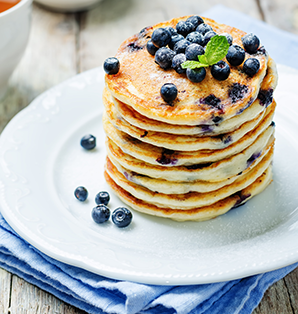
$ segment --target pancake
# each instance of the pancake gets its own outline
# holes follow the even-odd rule
[[[242,124],[253,119],[269,105],[272,100],[270,98],[265,104],[260,99],[256,99],[251,106],[250,106],[241,113],[232,118],[219,123],[215,123],[212,125],[198,125],[193,126],[185,125],[175,125],[151,119],[140,114],[131,107],[115,98],[105,88],[103,92],[103,98],[104,102],[113,102],[117,110],[123,119],[132,125],[148,131],[160,132],[164,132],[172,134],[189,135],[207,135],[211,136],[230,132],[238,128]],[[274,90],[277,84],[277,73],[276,66],[273,60],[269,56],[267,73],[261,85],[261,91]]]
[[[263,174],[259,177],[250,185],[244,189],[230,196],[211,205],[187,210],[172,209],[168,208],[163,208],[147,203],[144,201],[136,198],[115,183],[111,178],[106,171],[104,173],[106,181],[119,198],[126,204],[135,210],[144,213],[160,217],[169,218],[179,221],[185,221],[189,220],[200,221],[208,220],[214,218],[227,212],[231,209],[243,204],[249,199],[263,191],[272,181],[272,170],[270,165]]]
[[[152,191],[165,194],[185,194],[191,192],[207,193],[213,191],[220,189],[225,186],[231,185],[235,182],[237,184],[242,181],[248,179],[253,174],[255,178],[261,175],[265,169],[269,166],[273,156],[273,146],[260,162],[256,166],[252,168],[248,168],[238,175],[223,181],[216,182],[200,181],[195,181],[179,182],[153,178],[136,173],[124,168],[118,163],[114,159],[113,161],[114,165],[117,169],[127,180],[132,182],[139,186],[143,187]],[[109,168],[109,163],[111,163],[107,156],[107,168]],[[118,183],[118,185],[123,186]]]
[[[226,182],[225,186],[217,190],[203,193],[199,192],[191,191],[187,193],[178,194],[171,192],[171,182],[168,182],[167,191],[169,193],[160,193],[156,191],[152,191],[133,182],[126,179],[124,175],[107,159],[106,166],[106,171],[116,184],[121,187],[135,197],[141,199],[147,203],[153,204],[159,207],[186,210],[199,207],[207,206],[217,202],[245,188],[255,181],[266,169],[270,164],[273,154],[273,146],[263,159],[244,176],[232,183]]]
[[[235,176],[249,167],[255,166],[274,143],[274,139],[273,135],[274,130],[274,126],[269,126],[257,139],[253,144],[238,154],[232,156],[223,160],[208,164],[204,164],[185,166],[168,167],[151,165],[126,154],[114,143],[109,138],[106,142],[107,154],[111,161],[115,160],[123,167],[131,171],[151,177],[163,179],[171,181],[189,181],[200,180],[214,182],[221,181]]]
[[[258,59],[260,66],[259,71],[252,77],[244,73],[240,67],[230,66],[231,72],[228,78],[224,81],[218,81],[211,76],[210,66],[206,70],[206,78],[198,84],[187,79],[185,75],[179,74],[173,69],[163,70],[154,61],[154,57],[148,53],[145,47],[154,29],[168,26],[175,27],[178,22],[188,17],[177,18],[144,29],[139,33],[129,38],[122,43],[115,56],[120,62],[120,70],[116,75],[105,75],[106,87],[112,95],[120,101],[128,105],[141,114],[151,119],[172,124],[185,125],[211,125],[218,120],[225,121],[235,116],[250,106],[259,95],[260,88],[267,71],[268,55],[264,48],[260,48],[253,56],[245,52],[245,59],[252,57]],[[230,33],[233,38],[233,43],[243,47],[241,39],[246,33],[233,27],[217,23],[209,18],[204,18],[205,23],[210,25],[216,33]],[[171,106],[163,101],[160,95],[160,87],[166,83],[172,83],[176,85],[178,90],[178,96]]]
[[[104,124],[105,131],[109,138],[125,153],[148,163],[155,165],[171,166],[190,165],[217,161],[239,153],[252,144],[261,133],[271,124],[274,114],[276,104],[274,101],[266,110],[264,117],[257,127],[248,133],[238,141],[221,150],[203,150],[191,152],[177,151],[166,150],[166,149],[142,142],[113,127],[111,123],[108,122]]]

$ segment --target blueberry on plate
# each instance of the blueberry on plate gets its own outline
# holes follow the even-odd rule
[[[200,24],[204,23],[204,20],[200,17],[196,15],[190,17],[185,21],[187,21],[193,24],[195,28],[199,26]]]
[[[154,56],[156,52],[159,48],[158,48],[153,44],[152,40],[149,40],[147,43],[146,47],[148,52],[150,52],[148,53]]]
[[[185,54],[181,53],[176,55],[175,55],[172,61],[172,68],[179,74],[185,73],[186,71],[186,69],[183,69],[181,66],[182,63],[186,61],[186,57]]]
[[[179,54],[180,53],[184,53],[186,48],[190,45],[190,42],[188,40],[184,39],[179,41],[175,44],[175,45],[173,49],[175,53]]]
[[[204,36],[204,44],[203,44],[204,46],[207,45],[207,44],[210,40],[211,38],[217,35],[214,31],[208,31]]]
[[[189,60],[198,61],[198,57],[199,55],[203,55],[205,51],[204,52],[204,48],[201,45],[193,43],[188,46],[185,51],[185,56],[187,60]]]
[[[80,143],[83,148],[87,150],[91,150],[95,148],[96,146],[96,137],[90,134],[88,134],[81,138],[81,139]]]
[[[226,56],[227,61],[232,65],[235,66],[241,65],[245,58],[245,52],[240,46],[236,45],[233,45],[229,47],[228,52]]]
[[[119,71],[120,67],[120,63],[118,59],[114,57],[111,57],[106,59],[103,66],[104,70],[107,74],[117,74]]]
[[[180,34],[177,34],[173,36],[172,35],[170,43],[168,45],[170,49],[173,49],[175,45],[178,41],[186,39]]]
[[[196,31],[202,34],[203,35],[205,35],[207,32],[212,31],[213,31],[212,27],[210,25],[203,23],[201,24],[197,27]]]
[[[108,205],[109,201],[110,201],[110,197],[109,193],[105,191],[102,191],[98,193],[95,198],[95,202],[97,205],[101,204]]]
[[[204,79],[206,75],[206,71],[205,68],[201,67],[203,68],[193,69],[187,68],[186,73],[187,78],[191,81],[195,83],[199,83],[200,82]]]
[[[258,59],[254,58],[249,58],[244,62],[243,67],[243,71],[250,76],[254,76],[259,70],[260,66]]]
[[[198,44],[202,46],[204,45],[204,36],[200,33],[196,31],[190,33],[186,36],[186,40],[190,41],[189,42]]]
[[[80,186],[75,189],[74,194],[77,199],[82,202],[86,200],[88,196],[88,192],[86,188],[82,186]]]
[[[230,68],[228,64],[222,60],[216,63],[217,64],[212,65],[211,69],[211,73],[214,78],[220,81],[226,80],[229,76],[230,72]]]
[[[112,214],[112,220],[115,225],[120,228],[122,228],[126,227],[131,223],[132,219],[132,215],[131,211],[124,207],[119,207],[115,209]]]
[[[176,29],[177,33],[183,35],[184,37],[188,34],[195,30],[195,27],[191,22],[187,21],[179,21],[176,26]]]
[[[245,50],[246,51],[251,54],[252,54],[256,53],[259,47],[260,43],[260,42],[259,38],[255,35],[251,33],[249,33],[241,38],[243,46]]]
[[[100,204],[93,208],[91,214],[92,218],[95,222],[99,224],[102,223],[106,222],[108,220],[110,216],[110,212],[109,208],[105,205],[104,204]]]
[[[172,62],[173,57],[175,56],[175,52],[169,48],[163,47],[159,49],[158,49],[156,53],[155,54],[155,61],[160,67],[164,69],[168,69],[171,68]]]
[[[172,103],[176,98],[178,94],[178,91],[176,85],[172,83],[166,83],[161,87],[160,92],[161,96],[165,102],[170,103]]]
[[[224,36],[226,37],[229,44],[231,46],[233,42],[233,38],[231,34],[227,33],[223,33],[219,35]]]
[[[171,35],[169,31],[167,29],[163,28],[158,28],[153,31],[151,39],[154,45],[159,48],[167,46],[170,43],[171,39]]]

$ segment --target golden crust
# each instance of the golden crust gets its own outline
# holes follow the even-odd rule
[[[267,67],[267,57],[266,53],[259,52],[253,55],[246,54],[246,58],[251,57],[257,58],[260,63],[260,69],[255,76],[250,77],[241,70],[241,66],[237,67],[231,66],[231,73],[228,79],[224,81],[218,81],[213,78],[210,72],[210,68],[206,68],[207,72],[205,79],[200,83],[193,83],[187,79],[185,75],[176,73],[173,69],[165,70],[161,69],[154,61],[154,57],[147,52],[145,46],[152,33],[155,28],[170,26],[175,27],[178,21],[188,18],[186,17],[173,19],[145,29],[138,34],[131,37],[122,43],[116,55],[120,62],[120,71],[115,75],[106,75],[105,79],[107,88],[114,97],[134,108],[139,113],[153,119],[169,123],[186,125],[213,124],[214,117],[219,117],[225,120],[234,116],[246,108],[257,98],[261,84],[266,73]],[[242,46],[241,39],[246,33],[230,26],[219,24],[210,19],[204,18],[204,20],[207,24],[211,25],[215,32],[220,34],[225,32],[230,33],[233,37],[233,43]],[[160,95],[160,87],[166,83],[174,83],[178,89],[178,96],[172,107],[164,102]],[[235,83],[247,86],[247,91],[242,98],[236,100],[231,98],[229,94]],[[215,106],[206,103],[206,97],[213,95],[221,101]]]

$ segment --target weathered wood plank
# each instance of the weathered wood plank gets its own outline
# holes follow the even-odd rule
[[[298,34],[298,2],[291,0],[260,0],[260,5],[263,11],[265,20],[268,23],[285,30],[291,32]]]
[[[298,268],[297,268],[284,278],[284,280],[286,287],[287,291],[289,294],[289,296],[293,313],[298,313]]]
[[[152,0],[148,1],[142,0],[121,1],[115,0],[104,1],[91,11],[81,16],[80,21],[80,35],[79,39],[80,55],[79,70],[84,71],[101,65],[106,58],[114,55],[121,42],[131,35],[136,33],[145,27],[174,17],[193,14],[199,14],[217,4],[222,4],[246,13],[256,18],[260,19],[261,15],[255,0],[244,1],[238,0],[229,0],[223,1],[219,0],[199,1],[189,0],[185,1],[175,0]]]
[[[72,314],[87,314],[84,311],[77,309],[72,306],[66,304],[60,300],[48,293],[28,283],[22,279],[16,276],[13,276],[12,285],[12,291],[10,312],[13,314]]]
[[[7,314],[8,314],[10,299],[11,281],[12,275],[4,269],[0,268],[0,313]]]

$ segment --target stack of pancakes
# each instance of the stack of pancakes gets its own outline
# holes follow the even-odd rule
[[[274,122],[272,121],[276,105],[272,95],[277,83],[276,65],[262,46],[255,55],[246,54],[246,58],[253,57],[260,61],[260,70],[251,78],[238,67],[230,66],[231,70],[230,76],[224,81],[218,81],[213,78],[208,67],[205,79],[199,83],[193,83],[187,79],[185,75],[176,73],[173,69],[163,70],[154,61],[154,57],[147,52],[146,44],[155,28],[170,26],[174,28],[183,17],[143,29],[140,33],[127,39],[120,47],[116,56],[120,62],[120,71],[114,75],[105,75],[106,87],[103,93],[104,110],[103,124],[106,135],[107,157],[105,169],[105,179],[121,200],[135,210],[148,214],[180,220],[207,220],[223,214],[245,202],[268,186],[272,180],[271,162],[273,157],[274,141]],[[233,36],[233,43],[242,47],[241,39],[246,33],[232,27],[204,18],[205,23],[209,24],[217,34],[228,33]],[[160,95],[160,87],[166,83],[174,83],[178,90],[178,96],[172,104],[167,104]]]

